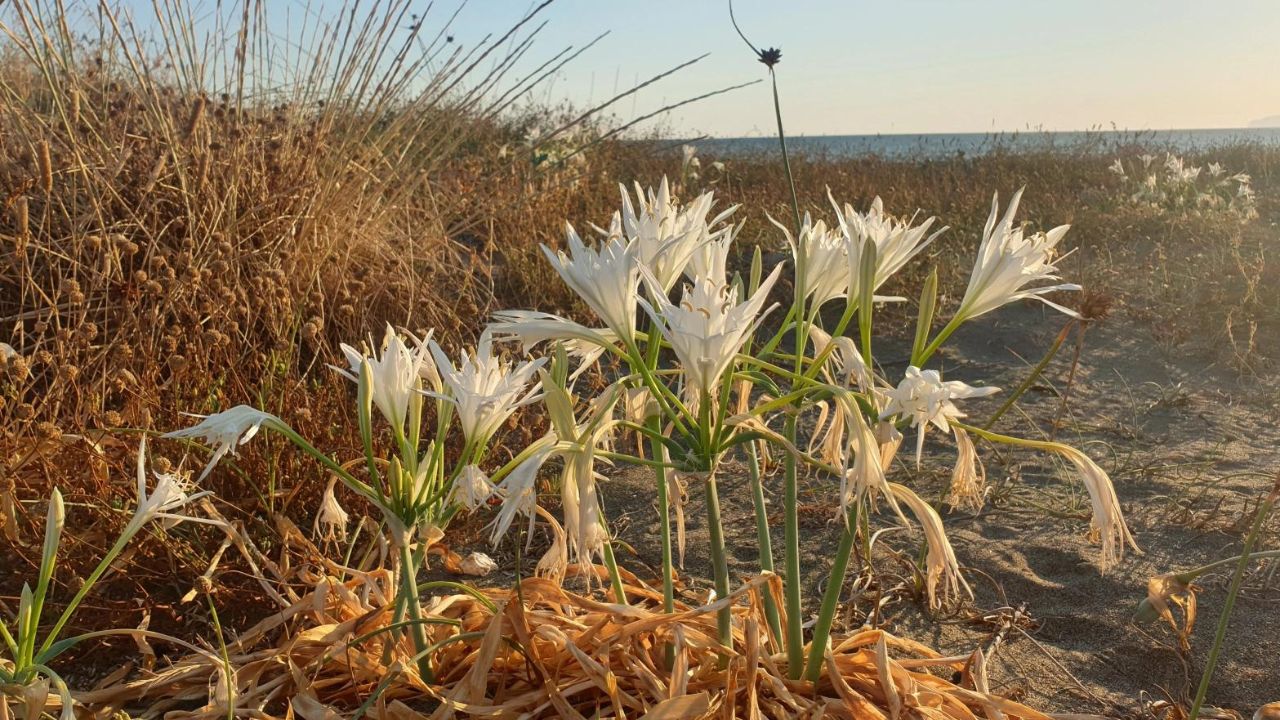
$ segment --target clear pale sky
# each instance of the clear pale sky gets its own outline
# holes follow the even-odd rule
[[[834,134],[1015,130],[1030,127],[1067,130],[1113,125],[1125,129],[1239,127],[1280,112],[1280,0],[1072,0],[907,0],[892,2],[866,0],[736,0],[735,11],[741,27],[754,44],[781,47],[780,83],[789,133]],[[624,118],[675,100],[766,75],[730,26],[726,0],[558,0],[543,13],[550,21],[535,49],[547,53],[565,44],[582,44],[606,29],[612,33],[565,70],[539,97],[589,103],[707,51],[712,56],[617,107]],[[675,111],[667,120],[671,128],[729,137],[772,132],[767,85],[761,84]],[[458,19],[456,41],[469,43],[525,13],[534,3],[518,0],[472,0]]]
[[[737,0],[734,8],[744,32],[758,46],[779,46],[784,54],[778,72],[789,134],[980,132],[1027,129],[1074,130],[1113,126],[1127,130],[1242,127],[1267,117],[1280,126],[1280,0]],[[711,56],[613,107],[619,118],[628,119],[673,102],[767,75],[730,25],[727,0],[556,0],[539,18],[548,22],[512,78],[524,75],[567,45],[581,46],[605,30],[611,34],[538,89],[534,100],[554,102],[567,99],[584,108],[704,52]],[[662,124],[673,133],[730,136],[770,134],[774,131],[768,86],[763,83],[675,110]],[[470,48],[487,35],[497,37],[536,5],[538,0],[469,0],[450,30],[457,43]],[[344,0],[263,0],[273,32],[283,38],[297,30],[302,15],[334,15]],[[423,36],[431,39],[462,0],[411,0],[429,14]],[[220,11],[238,16],[241,0],[189,0],[206,20]],[[154,10],[152,0],[115,0],[144,25]],[[381,0],[359,0],[361,14]]]

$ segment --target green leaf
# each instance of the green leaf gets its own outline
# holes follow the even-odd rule
[[[921,291],[918,316],[911,356],[913,365],[918,365],[918,359],[923,352],[927,344],[936,309],[938,277],[936,267],[934,267],[926,279]]]

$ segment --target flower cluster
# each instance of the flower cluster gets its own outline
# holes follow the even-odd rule
[[[1158,163],[1156,155],[1144,154],[1126,163],[1124,159],[1116,158],[1109,170],[1121,180],[1126,201],[1136,206],[1147,207],[1169,212],[1190,212],[1203,215],[1224,214],[1245,221],[1257,218],[1256,196],[1250,175],[1243,172],[1230,172],[1217,162],[1210,162],[1204,167],[1191,165],[1180,157],[1167,152],[1164,161]]]

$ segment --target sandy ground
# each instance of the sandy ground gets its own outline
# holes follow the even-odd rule
[[[1280,431],[1277,414],[1280,380],[1243,378],[1192,353],[1164,354],[1151,340],[1151,331],[1118,313],[1090,330],[1057,438],[1083,447],[1110,472],[1143,555],[1131,555],[1104,576],[1096,567],[1097,548],[1088,541],[1087,499],[1080,485],[1050,458],[1032,452],[980,447],[992,487],[991,501],[980,513],[943,511],[948,532],[975,596],[971,603],[928,614],[912,583],[909,561],[919,550],[919,532],[898,530],[883,534],[875,554],[875,576],[848,583],[842,615],[845,624],[861,625],[877,605],[876,623],[947,653],[966,653],[1001,636],[991,665],[993,688],[1047,709],[1125,715],[1138,713],[1144,702],[1193,694],[1225,595],[1226,572],[1204,578],[1191,658],[1183,656],[1169,627],[1130,621],[1150,576],[1238,554],[1257,501],[1272,481],[1246,472],[1275,473]],[[1253,567],[1230,624],[1224,654],[1209,695],[1212,704],[1250,713],[1261,703],[1280,699],[1280,576],[1268,578],[1275,565]],[[1011,307],[958,333],[941,359],[945,377],[1015,388],[1049,344],[1063,320],[1038,306]],[[639,574],[658,565],[657,520],[651,475],[644,469],[617,470],[603,492],[618,533],[637,553],[621,561]],[[803,566],[817,599],[838,535],[831,481],[808,478],[802,492]],[[755,527],[744,472],[730,465],[720,481],[733,572],[746,576],[756,569]],[[1041,436],[1027,418],[1047,429],[1059,411],[1072,354],[1066,345],[1041,382],[1023,398],[1024,415],[1009,413],[996,429],[1027,436]],[[899,462],[891,479],[911,485],[926,499],[941,500],[954,453],[950,440],[934,432],[922,471]],[[691,488],[686,509],[688,538],[684,577],[692,593],[705,593],[709,568],[701,488]],[[883,340],[877,351],[891,377],[901,373],[902,344]],[[984,420],[999,402],[997,398],[964,405],[974,420]],[[775,553],[780,562],[782,530],[778,499],[772,500]],[[1261,548],[1276,548],[1280,519],[1271,519]],[[893,517],[881,513],[872,528],[893,527]],[[775,498],[781,490],[778,474],[765,481]]]

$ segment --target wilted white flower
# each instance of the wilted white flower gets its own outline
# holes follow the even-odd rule
[[[830,300],[847,296],[850,280],[848,269],[849,244],[847,239],[828,227],[823,220],[813,221],[807,212],[797,240],[783,224],[770,217],[770,221],[784,233],[791,251],[796,273],[803,271],[801,289],[806,300],[810,300],[814,311]]]
[[[917,464],[921,461],[923,443],[927,428],[931,424],[946,432],[950,432],[950,420],[966,417],[952,401],[956,399],[986,396],[1000,391],[997,387],[976,388],[959,381],[942,381],[939,373],[934,370],[923,370],[911,365],[906,371],[904,378],[896,388],[885,390],[884,394],[888,401],[881,413],[881,420],[897,415],[911,418],[911,427],[918,428],[916,456]]]
[[[848,249],[848,292],[855,298],[861,292],[859,278],[863,255],[868,243],[874,243],[876,254],[876,269],[873,293],[948,228],[944,227],[931,234],[927,234],[936,218],[928,218],[918,225],[913,225],[914,219],[903,221],[886,214],[880,197],[875,197],[867,213],[860,213],[849,204],[845,204],[842,210],[828,190],[829,200],[835,209]],[[902,298],[884,297],[876,300],[899,300]]]
[[[629,341],[634,337],[638,294],[639,273],[634,245],[620,237],[609,237],[597,251],[584,244],[571,225],[566,224],[566,236],[570,253],[554,252],[543,245],[544,253],[565,282],[619,338]]]
[[[520,342],[525,352],[544,342],[562,342],[568,354],[578,360],[578,368],[572,376],[576,377],[590,367],[612,346],[616,345],[620,339],[613,331],[607,328],[593,329],[557,315],[535,311],[517,310],[505,310],[494,313],[494,321],[488,325],[487,330],[497,341],[512,340]]]
[[[1057,443],[1046,443],[1048,448],[1064,457],[1074,465],[1090,497],[1092,510],[1092,530],[1101,542],[1100,567],[1104,572],[1123,557],[1126,545],[1136,552],[1141,552],[1128,529],[1112,482],[1106,472],[1080,450]]]
[[[166,528],[188,520],[212,525],[210,521],[179,514],[176,511],[196,500],[209,495],[210,491],[203,491],[188,495],[189,486],[182,477],[174,473],[153,473],[156,485],[149,494],[146,487],[146,439],[144,436],[140,443],[136,465],[136,480],[137,506],[129,523],[130,530],[135,532],[150,521],[163,520]]]
[[[498,566],[495,560],[486,554],[481,552],[473,552],[463,559],[459,566],[460,571],[465,575],[481,577],[491,574]]]
[[[495,547],[509,529],[515,518],[522,515],[527,517],[531,534],[536,515],[537,505],[536,481],[538,472],[554,449],[554,437],[542,439],[527,449],[529,454],[499,483],[498,488],[503,500],[496,516],[492,523],[491,542]]]
[[[403,434],[410,401],[420,389],[420,379],[428,379],[435,388],[439,387],[438,373],[424,343],[418,341],[416,349],[411,349],[388,323],[382,344],[381,356],[375,355],[366,357],[364,353],[347,344],[341,344],[340,348],[349,364],[349,370],[333,367],[341,374],[359,385],[362,364],[366,361],[370,364],[372,378],[371,397],[373,403],[397,432]]]
[[[478,466],[470,464],[462,469],[454,481],[451,496],[452,500],[467,510],[474,510],[485,505],[489,500],[498,494],[498,489]]]
[[[247,405],[239,405],[225,411],[206,416],[196,426],[164,434],[163,438],[202,438],[206,444],[214,447],[214,453],[198,479],[203,480],[228,452],[234,454],[236,446],[245,444],[254,437],[263,425],[280,429],[288,428],[278,417]]]
[[[335,495],[336,478],[332,478],[328,484],[322,498],[319,510],[313,525],[313,533],[320,536],[326,540],[338,540],[345,541],[347,536],[347,525],[349,521],[349,514],[340,505]]]
[[[885,473],[885,465],[882,461],[881,446],[856,404],[845,398],[841,398],[838,404],[838,410],[846,418],[845,423],[850,429],[850,449],[854,457],[853,466],[846,471],[841,479],[840,495],[841,515],[847,522],[849,505],[868,499],[873,503],[878,497],[885,496],[897,511],[894,499],[890,493]]]
[[[714,202],[713,194],[709,192],[698,196],[682,207],[672,197],[668,180],[664,177],[657,191],[651,190],[646,191],[636,183],[636,199],[634,204],[625,186],[620,186],[622,198],[622,210],[615,214],[609,232],[610,236],[620,235],[635,245],[638,261],[652,272],[664,292],[669,291],[684,272],[694,253],[712,235],[712,228],[728,217],[736,208],[730,208],[710,221],[706,219]]]
[[[856,386],[861,392],[874,388],[874,378],[852,338],[841,336],[834,338],[815,324],[809,326],[809,337],[814,346],[815,357],[821,356],[833,341],[836,345],[824,363],[824,370],[833,365],[837,372],[833,375],[828,372],[828,377],[842,386],[849,387]]]
[[[704,393],[714,393],[721,377],[758,324],[763,306],[782,269],[779,264],[749,300],[739,305],[736,289],[726,285],[717,285],[709,279],[701,279],[686,287],[682,301],[676,306],[668,300],[659,283],[647,269],[642,271],[657,305],[656,309],[646,301],[641,302],[673,348],[683,368],[687,382],[697,397]]]
[[[921,526],[926,536],[926,588],[931,608],[940,606],[937,590],[940,581],[944,581],[943,595],[955,598],[963,592],[972,598],[972,591],[960,573],[958,562],[953,549],[946,535],[942,521],[937,512],[910,489],[897,483],[889,483],[889,488],[896,499],[906,504]]]
[[[956,442],[957,457],[946,502],[953,508],[962,506],[975,511],[980,510],[984,503],[987,491],[985,470],[977,454],[975,445],[966,431],[959,427],[952,427]]]
[[[1054,256],[1055,248],[1070,227],[1065,225],[1027,237],[1021,228],[1013,228],[1013,220],[1023,192],[1021,188],[1013,197],[1005,214],[997,224],[999,198],[993,198],[992,209],[986,224],[975,264],[956,318],[972,319],[1016,300],[1034,298],[1072,317],[1079,317],[1077,312],[1048,300],[1044,295],[1058,290],[1080,290],[1080,285],[1068,283],[1026,288],[1032,283],[1058,279]]]
[[[484,332],[474,352],[464,352],[460,366],[455,369],[451,360],[434,340],[430,342],[430,350],[440,370],[445,391],[443,395],[431,394],[454,405],[466,440],[478,446],[486,443],[515,410],[537,400],[538,385],[531,382],[538,369],[546,362],[545,358],[519,362],[514,366],[493,354],[491,334]]]

